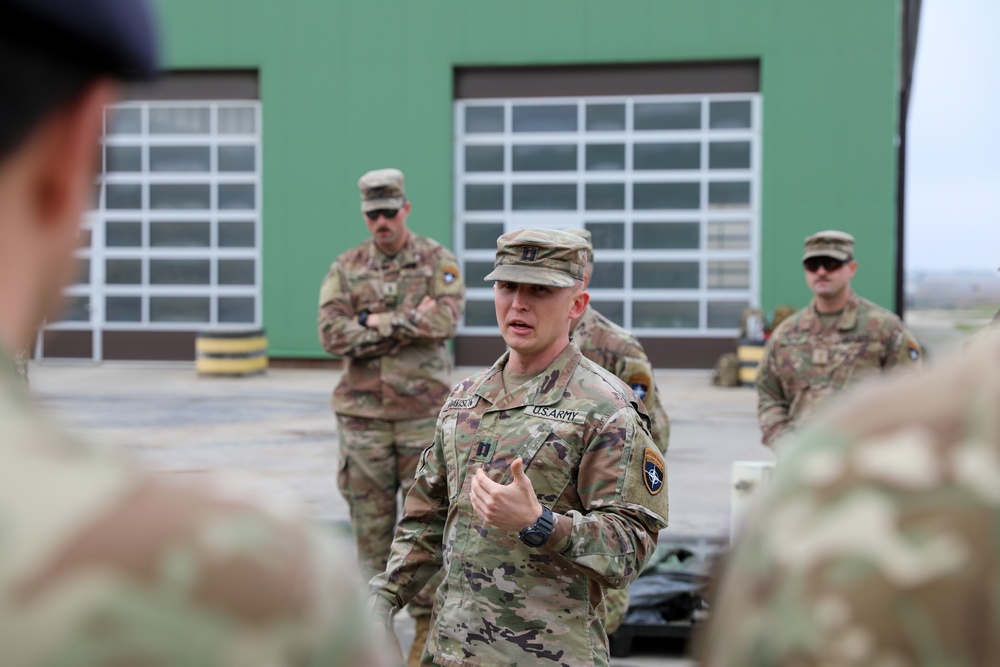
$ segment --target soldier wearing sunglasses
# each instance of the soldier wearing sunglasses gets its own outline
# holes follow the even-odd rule
[[[914,337],[896,315],[857,295],[851,288],[851,281],[857,269],[853,236],[839,231],[823,231],[806,238],[803,259],[807,284],[814,297],[809,305],[788,318],[777,328],[769,341],[759,368],[757,386],[759,400],[758,415],[764,444],[777,450],[779,441],[834,393],[868,376],[896,367],[921,365],[922,351]]]
[[[368,578],[385,570],[396,524],[398,491],[405,495],[413,483],[420,455],[433,441],[437,416],[450,392],[451,357],[445,342],[453,336],[464,311],[465,286],[454,255],[436,241],[410,232],[406,224],[412,206],[405,196],[403,173],[395,169],[383,169],[365,173],[359,181],[363,218],[372,237],[345,252],[332,264],[320,290],[318,322],[319,337],[327,352],[344,357],[344,372],[331,400],[337,416],[340,446],[339,487],[348,504],[360,563]],[[417,637],[411,651],[411,664],[418,664],[433,602],[433,583],[410,603],[409,612],[417,620]]]

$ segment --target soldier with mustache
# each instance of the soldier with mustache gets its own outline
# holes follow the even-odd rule
[[[409,231],[407,224],[412,205],[405,194],[403,173],[396,169],[381,169],[365,173],[359,180],[363,218],[372,237],[341,254],[330,268],[320,290],[318,322],[319,337],[326,351],[344,358],[344,372],[331,400],[337,417],[340,446],[339,487],[348,504],[360,563],[368,578],[385,570],[397,518],[397,493],[411,488],[420,454],[433,441],[435,420],[450,390],[451,355],[445,342],[453,336],[464,312],[465,285],[454,254],[437,242]],[[418,628],[408,664],[417,665],[428,625],[433,597],[433,584],[409,606]]]
[[[867,377],[895,368],[917,367],[922,364],[922,350],[915,338],[896,315],[856,294],[850,286],[858,267],[854,256],[855,238],[847,233],[831,230],[814,234],[805,239],[803,260],[806,282],[814,297],[809,305],[786,319],[772,334],[759,367],[756,385],[759,399],[758,414],[764,444],[776,450],[780,448],[780,441],[838,391]]]

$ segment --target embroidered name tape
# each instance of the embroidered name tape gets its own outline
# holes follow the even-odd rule
[[[559,409],[557,408],[549,408],[541,406],[531,406],[525,409],[526,414],[543,418],[580,424],[584,424],[586,420],[586,412],[580,411]]]
[[[471,396],[473,397],[461,398],[455,398],[448,400],[444,407],[444,410],[457,409],[469,409],[474,407],[478,400],[479,396]]]

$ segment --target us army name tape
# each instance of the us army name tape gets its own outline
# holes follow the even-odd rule
[[[525,409],[525,413],[529,415],[579,424],[584,424],[586,419],[586,413],[581,411],[569,410],[565,410],[554,408],[548,408],[540,406],[531,406]]]

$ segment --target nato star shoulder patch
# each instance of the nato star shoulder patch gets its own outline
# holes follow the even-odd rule
[[[458,290],[461,283],[460,279],[461,275],[459,267],[453,263],[448,263],[441,266],[438,276],[438,289],[443,292],[452,292]]]
[[[643,477],[645,485],[650,494],[655,496],[660,493],[664,486],[665,476],[665,465],[659,453],[654,449],[647,447],[644,454],[643,461]]]
[[[648,375],[644,374],[633,374],[628,381],[629,386],[642,401],[644,401],[649,391],[652,381]]]

